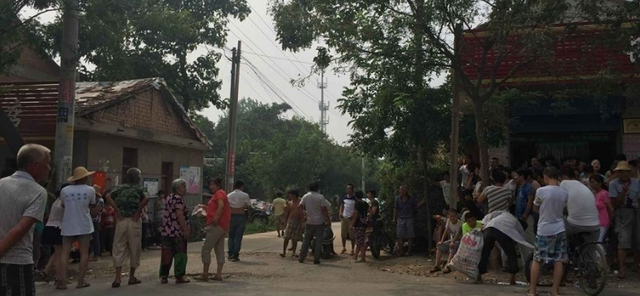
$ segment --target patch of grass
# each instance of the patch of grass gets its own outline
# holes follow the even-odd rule
[[[265,222],[261,220],[260,221],[256,221],[252,223],[247,222],[244,234],[247,235],[251,234],[269,232],[276,231],[276,227],[271,221]]]

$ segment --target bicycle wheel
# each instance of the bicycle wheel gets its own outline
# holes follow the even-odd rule
[[[588,244],[579,249],[580,261],[578,268],[580,275],[578,276],[581,288],[587,295],[594,296],[600,294],[606,285],[606,279],[608,272],[608,267],[606,259],[606,253],[600,244]]]

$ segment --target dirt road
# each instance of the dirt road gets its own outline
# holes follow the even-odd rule
[[[513,287],[494,284],[474,285],[458,274],[447,277],[432,278],[414,275],[413,269],[425,268],[430,265],[426,258],[417,256],[411,258],[389,259],[367,263],[355,263],[350,256],[342,256],[324,261],[322,265],[300,264],[292,257],[282,258],[276,254],[281,251],[282,239],[277,238],[275,233],[266,233],[244,237],[242,262],[225,264],[225,281],[206,283],[194,282],[184,285],[175,285],[172,281],[167,285],[160,285],[157,276],[159,264],[159,251],[145,251],[138,274],[143,283],[137,286],[124,286],[116,290],[109,287],[113,277],[110,260],[104,257],[100,262],[91,264],[92,273],[89,280],[93,286],[82,290],[74,290],[75,283],[66,291],[56,291],[51,284],[37,283],[37,295],[87,295],[96,296],[119,295],[151,295],[155,296],[184,295],[295,295],[295,294],[316,296],[339,295],[401,295],[405,296],[420,295],[463,295],[467,296],[482,295],[502,296],[511,295],[526,295],[526,287],[520,286]],[[188,273],[193,275],[201,271],[200,249],[201,243],[189,244],[189,258]],[[629,288],[613,284],[604,291],[603,295],[630,296],[639,294],[640,288]],[[580,290],[571,287],[561,290],[566,295],[583,295]],[[341,250],[339,239],[335,241],[337,251]],[[334,223],[334,233],[338,233],[338,224]],[[548,288],[542,288],[541,295],[545,294]]]

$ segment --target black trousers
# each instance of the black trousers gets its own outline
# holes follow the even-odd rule
[[[480,274],[485,274],[488,270],[489,259],[496,242],[498,242],[507,256],[507,271],[512,274],[516,274],[519,270],[517,258],[516,242],[508,236],[499,230],[492,227],[484,229],[484,243],[482,251],[482,256],[478,266]]]

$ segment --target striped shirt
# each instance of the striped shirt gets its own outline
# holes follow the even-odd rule
[[[508,188],[501,186],[489,186],[483,191],[483,195],[487,196],[488,206],[488,213],[491,213],[495,211],[509,211],[509,206],[510,200],[512,196],[512,191]]]
[[[47,198],[47,191],[33,179],[33,177],[27,173],[22,171],[18,171],[12,175],[0,180],[0,218],[0,240],[4,239],[11,229],[16,226],[23,217],[30,217],[39,221],[43,221]],[[5,264],[26,265],[33,264],[33,241],[34,226],[27,233],[0,258],[0,264]]]

